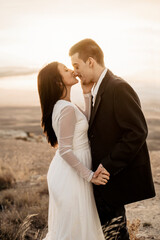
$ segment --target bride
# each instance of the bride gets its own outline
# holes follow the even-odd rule
[[[90,106],[91,106],[89,94],[84,94],[86,108],[84,112],[70,101],[70,91],[72,86],[79,81],[75,78],[74,72],[62,64],[57,62],[52,62],[43,68],[38,75],[38,90],[40,99],[42,114],[42,126],[49,143],[54,147],[58,142],[58,149],[50,165],[47,176],[49,195],[48,228],[48,232],[44,240],[105,240],[102,230],[94,199],[92,187],[92,183],[99,185],[104,185],[108,182],[109,178],[103,166],[99,166],[95,174],[91,169],[91,157],[90,148],[87,135],[88,125],[88,121],[90,113]]]

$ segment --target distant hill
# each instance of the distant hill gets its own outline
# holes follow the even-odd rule
[[[34,68],[20,67],[16,67],[12,66],[10,67],[0,67],[0,78],[3,77],[18,76],[24,75],[28,75],[33,74],[38,72],[38,69]]]
[[[146,84],[151,86],[155,86],[155,84],[160,86],[160,69],[155,70],[147,69],[146,70],[137,72],[133,74],[124,75],[124,79],[128,80],[129,82],[138,83]]]

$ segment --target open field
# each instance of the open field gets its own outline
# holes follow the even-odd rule
[[[46,176],[49,165],[55,153],[55,149],[51,148],[42,136],[42,131],[40,127],[40,117],[41,115],[39,107],[0,107],[0,166],[0,219],[1,223],[0,234],[0,240],[33,239],[41,240],[45,234],[47,230],[48,198],[48,194],[46,182]],[[139,239],[149,240],[153,239],[160,240],[160,115],[159,108],[153,109],[148,107],[144,109],[149,129],[148,144],[150,152],[154,181],[157,195],[154,199],[138,202],[127,206],[127,216],[131,226],[133,235],[134,235],[134,225],[135,223],[135,228],[138,232],[137,238],[132,237],[132,240]],[[140,219],[140,225],[138,228],[139,222]]]

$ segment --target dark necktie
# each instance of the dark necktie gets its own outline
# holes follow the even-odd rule
[[[93,105],[93,96],[91,94],[91,114],[92,114],[94,106]]]

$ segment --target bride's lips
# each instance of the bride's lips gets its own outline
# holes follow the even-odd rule
[[[78,75],[75,75],[74,71],[72,74],[72,77],[78,81],[77,76]]]

